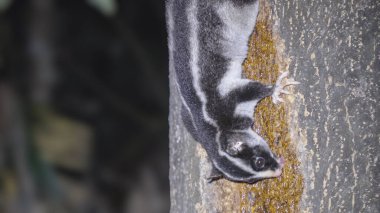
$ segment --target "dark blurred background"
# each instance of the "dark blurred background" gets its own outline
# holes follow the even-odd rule
[[[112,213],[125,212],[169,212],[168,149],[168,73],[164,0],[0,0],[0,212],[11,213],[99,212]]]

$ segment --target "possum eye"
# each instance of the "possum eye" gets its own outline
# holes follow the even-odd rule
[[[255,157],[254,163],[256,168],[258,169],[262,169],[265,165],[265,159],[262,157],[257,157],[256,159]]]

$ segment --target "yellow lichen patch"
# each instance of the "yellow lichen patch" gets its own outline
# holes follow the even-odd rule
[[[291,144],[291,140],[288,131],[288,120],[284,104],[276,105],[272,103],[271,98],[266,98],[257,106],[255,115],[255,124],[254,128],[263,138],[267,140],[273,152],[285,158],[285,165],[281,177],[261,181],[255,184],[244,184],[240,185],[241,201],[241,212],[297,212],[298,208],[298,204],[301,198],[303,187],[303,179],[298,170],[299,162],[294,148]],[[285,67],[276,49],[276,40],[273,35],[269,9],[264,4],[259,11],[261,11],[256,24],[256,28],[249,45],[249,54],[244,64],[245,74],[248,78],[254,79],[267,84],[273,84],[276,80],[280,72],[280,68]]]

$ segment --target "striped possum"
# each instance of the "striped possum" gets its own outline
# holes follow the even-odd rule
[[[284,159],[273,154],[265,140],[252,130],[254,109],[257,103],[265,97],[271,96],[274,103],[278,103],[283,101],[280,97],[281,93],[289,94],[283,87],[299,83],[293,80],[282,82],[288,73],[282,73],[274,85],[265,85],[259,82],[242,78],[242,64],[247,55],[249,38],[255,26],[259,5],[258,0],[166,0],[166,13],[168,32],[169,54],[169,63],[170,71],[175,74],[176,85],[181,97],[182,105],[181,115],[184,125],[193,138],[203,146],[212,164],[212,169],[209,182],[222,178],[238,182],[253,183],[262,179],[281,176]]]

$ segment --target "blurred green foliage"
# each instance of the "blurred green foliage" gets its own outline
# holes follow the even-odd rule
[[[8,8],[12,1],[10,0],[0,0],[0,12],[2,12],[6,10]]]
[[[89,4],[98,10],[104,15],[109,17],[115,15],[117,9],[117,5],[115,1],[116,0],[87,0],[88,4]]]

